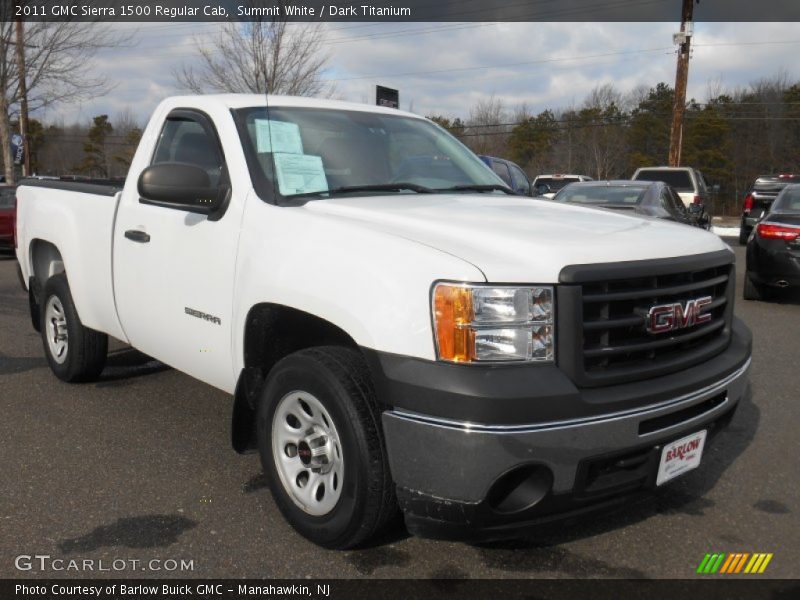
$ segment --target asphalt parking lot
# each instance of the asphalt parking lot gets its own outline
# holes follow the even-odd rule
[[[800,295],[784,295],[770,304],[741,301],[743,249],[736,244],[739,292],[735,311],[755,331],[750,397],[742,403],[730,427],[707,452],[700,468],[679,479],[652,498],[613,515],[567,523],[525,541],[478,546],[410,538],[399,526],[371,548],[346,552],[324,551],[301,538],[284,522],[263,483],[257,455],[239,456],[229,448],[231,397],[129,349],[115,345],[101,381],[85,385],[64,385],[49,372],[39,337],[29,324],[26,295],[20,289],[13,258],[0,256],[0,472],[3,482],[0,497],[0,577],[109,576],[279,577],[284,578],[372,577],[387,578],[627,577],[690,578],[706,552],[774,552],[767,575],[793,579],[800,576],[800,494],[798,490],[798,435],[800,424]],[[109,572],[18,571],[15,557],[36,554],[66,559],[141,560],[140,566]],[[192,560],[192,571],[140,570],[152,560]]]

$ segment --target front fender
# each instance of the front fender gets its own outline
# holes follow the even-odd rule
[[[288,306],[322,318],[343,330],[360,346],[386,352],[427,359],[435,359],[429,296],[432,283],[438,279],[465,281],[486,281],[481,271],[469,263],[446,253],[404,238],[372,230],[363,225],[296,207],[278,207],[256,200],[248,202],[240,240],[236,274],[234,306],[236,373],[242,369],[245,321],[251,306],[265,302]]]

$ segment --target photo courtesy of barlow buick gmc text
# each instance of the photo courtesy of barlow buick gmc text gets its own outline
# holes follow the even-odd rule
[[[0,8],[0,358],[0,598],[296,598],[402,597],[615,598],[621,597],[790,598],[800,591],[798,473],[800,294],[800,71],[797,65],[799,6],[789,1],[698,0],[393,2],[330,6],[316,0],[61,1],[10,0]]]

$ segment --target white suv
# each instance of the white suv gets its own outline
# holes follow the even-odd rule
[[[557,192],[567,185],[575,182],[594,181],[591,177],[585,175],[569,174],[544,174],[536,177],[533,182],[531,187],[534,195],[540,197],[553,198]]]
[[[703,176],[699,170],[689,167],[645,167],[637,169],[632,178],[633,180],[658,181],[666,183],[676,191],[687,208],[692,204],[708,205],[709,191]]]

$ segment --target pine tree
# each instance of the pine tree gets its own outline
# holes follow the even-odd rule
[[[108,178],[109,174],[108,163],[108,159],[106,153],[106,138],[113,132],[113,128],[108,119],[108,115],[100,115],[93,118],[93,124],[87,134],[87,141],[83,144],[84,157],[82,161],[76,168],[77,171],[91,176],[103,178]]]

